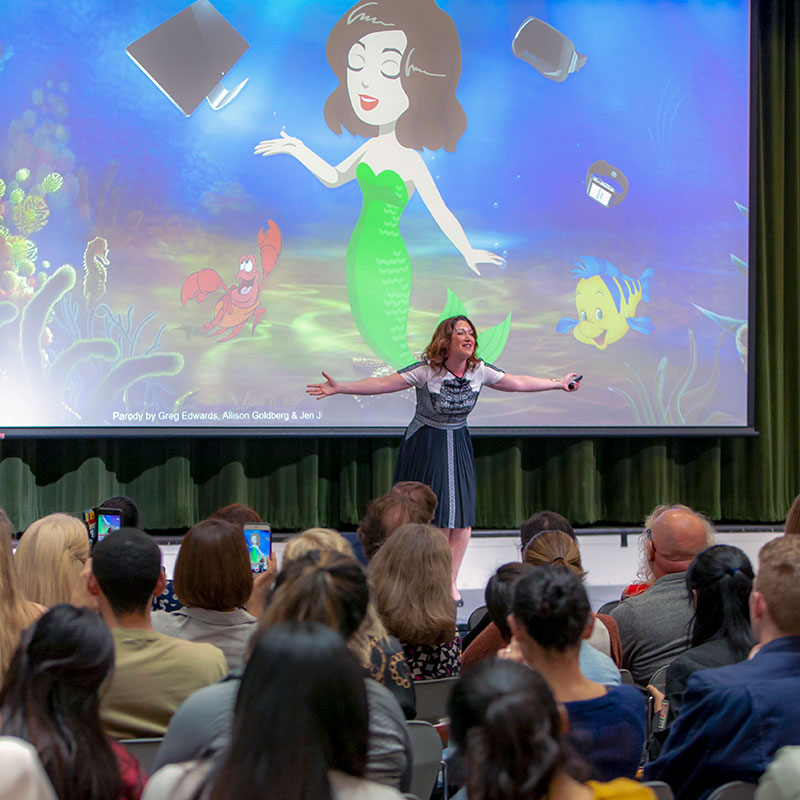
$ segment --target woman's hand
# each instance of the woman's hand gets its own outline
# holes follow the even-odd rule
[[[504,269],[506,265],[505,259],[489,251],[476,249],[471,249],[463,254],[468,267],[480,277],[481,273],[478,268],[478,264],[490,264]]]
[[[653,684],[648,684],[646,688],[647,690],[653,698],[654,702],[653,707],[653,713],[659,714],[662,712],[665,694],[658,689]]]
[[[271,553],[267,562],[267,568],[264,572],[254,576],[252,591],[246,605],[247,612],[256,618],[260,618],[266,605],[266,598],[276,578],[278,572],[277,559],[274,553]]]
[[[340,390],[339,383],[323,371],[322,374],[326,379],[326,383],[316,384],[308,384],[306,390],[308,394],[319,399],[339,393]]]
[[[269,156],[279,154],[286,154],[291,155],[297,158],[302,150],[307,149],[300,139],[290,136],[281,130],[280,138],[260,141],[254,148],[254,154],[258,155]]]
[[[563,390],[569,392],[573,392],[578,390],[580,386],[580,380],[583,376],[573,372],[566,375],[561,379],[560,385]]]

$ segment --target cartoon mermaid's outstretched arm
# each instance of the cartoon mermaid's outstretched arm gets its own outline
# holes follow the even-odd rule
[[[478,264],[491,264],[501,267],[505,265],[505,259],[489,251],[477,249],[472,247],[460,223],[444,202],[436,184],[422,158],[418,155],[413,181],[423,202],[442,231],[463,256],[469,268],[479,275]]]
[[[270,156],[281,154],[291,155],[307,168],[318,180],[328,187],[335,188],[355,179],[357,166],[362,157],[366,144],[362,146],[336,166],[331,165],[305,145],[300,139],[290,136],[282,131],[279,139],[265,140],[258,143],[253,150],[256,155]]]

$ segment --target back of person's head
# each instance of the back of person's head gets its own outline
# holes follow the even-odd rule
[[[0,711],[4,734],[17,736],[31,742],[36,749],[60,800],[89,800],[102,797],[119,798],[121,791],[121,779],[116,759],[103,732],[99,715],[99,688],[114,664],[114,648],[111,633],[100,616],[87,609],[62,604],[54,607],[35,622],[22,636],[0,693]]]
[[[498,568],[495,574],[490,577],[485,590],[485,600],[489,617],[498,629],[506,642],[512,638],[512,633],[508,625],[507,616],[512,612],[515,584],[521,577],[532,569],[531,564],[512,562]]]
[[[103,501],[98,508],[112,508],[119,509],[121,513],[121,527],[142,529],[142,518],[141,513],[137,505],[132,498],[125,496],[115,496]]]
[[[451,740],[467,762],[467,797],[482,800],[532,800],[546,798],[557,776],[573,766],[570,751],[562,740],[560,713],[550,690],[542,677],[526,666],[505,660],[483,660],[466,670],[454,687],[449,704]]]
[[[391,492],[371,501],[357,529],[357,533],[364,549],[367,560],[371,560],[384,543],[398,528],[410,524],[428,524],[430,520],[427,507],[419,504],[404,494]]]
[[[362,670],[340,635],[326,626],[310,622],[294,622],[275,625],[256,637],[237,697],[231,741],[222,758],[220,768],[209,776],[209,800],[238,800],[260,796],[263,792],[282,800],[327,800],[332,797],[327,772],[334,770],[358,777],[364,775],[367,753],[368,725],[366,694]]]
[[[584,578],[586,574],[582,566],[580,551],[576,540],[564,532],[556,530],[547,530],[535,534],[528,543],[523,552],[522,561],[533,566],[561,565],[571,569]]]
[[[291,561],[301,557],[312,551],[327,550],[353,557],[352,545],[339,533],[333,529],[318,527],[311,527],[293,536],[288,540],[284,549],[283,560],[284,565]]]
[[[18,642],[20,632],[33,621],[35,614],[30,604],[23,594],[13,552],[13,526],[4,510],[0,508],[0,614],[2,621],[0,628],[0,681],[6,671]]]
[[[693,558],[704,549],[714,544],[714,526],[705,515],[682,504],[662,504],[655,507],[645,520],[645,528],[639,539],[641,559],[639,577],[646,583],[652,583],[657,579],[665,575],[686,571]]]
[[[232,610],[245,604],[252,590],[253,579],[248,552],[240,526],[220,518],[211,518],[195,524],[184,536],[175,564],[173,586],[175,594],[184,606],[218,610]]]
[[[562,652],[579,646],[588,622],[591,611],[587,594],[580,577],[573,569],[561,566],[542,566],[533,569],[516,582],[512,612],[515,620],[542,649]]]
[[[694,558],[687,572],[686,583],[690,595],[695,594],[695,612],[692,639],[693,647],[715,638],[726,638],[741,659],[746,658],[754,642],[749,617],[749,598],[754,575],[752,565],[744,552],[736,547],[728,545],[715,545],[704,550]]]
[[[62,602],[69,602],[75,582],[89,556],[90,544],[86,527],[83,522],[67,514],[55,513],[40,519],[31,524],[20,539],[15,556],[22,592],[28,600],[49,607]]]
[[[349,639],[359,628],[366,615],[369,596],[366,574],[363,568],[353,557],[330,550],[315,550],[288,562],[276,580],[275,589],[261,619],[260,631],[282,622],[297,621],[321,623],[339,632],[345,639]]]
[[[563,516],[556,512],[548,510],[543,510],[535,513],[520,525],[520,532],[521,548],[523,551],[532,538],[537,534],[543,531],[561,531],[567,534],[574,539],[576,538],[573,528],[569,521]]]
[[[769,542],[760,549],[759,556],[759,567],[753,590],[761,595],[766,603],[769,616],[782,636],[800,636],[800,537],[785,536]]]
[[[263,521],[257,512],[249,506],[237,503],[233,503],[217,509],[211,516],[210,519],[220,519],[236,525],[241,530],[242,526],[246,524],[255,524]]]
[[[404,643],[420,645],[434,645],[452,641],[455,635],[456,611],[451,594],[451,553],[448,541],[440,529],[426,524],[408,524],[400,527],[389,537],[371,560],[368,571],[378,610],[388,631]]]
[[[786,519],[784,530],[784,534],[800,534],[800,495],[799,493],[793,502]]]
[[[438,503],[438,499],[435,493],[430,486],[418,481],[401,481],[394,484],[389,493],[391,495],[397,495],[406,497],[418,506],[420,517],[423,517],[422,521],[426,523],[430,523],[434,516]]]
[[[115,615],[143,613],[148,609],[161,573],[161,555],[159,547],[148,534],[134,528],[123,528],[110,534],[96,545],[93,551],[92,573]]]

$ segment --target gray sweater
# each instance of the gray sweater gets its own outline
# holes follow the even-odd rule
[[[636,683],[640,685],[646,685],[653,673],[661,667],[668,665],[681,653],[689,648],[691,621],[694,613],[685,584],[686,572],[664,575],[642,594],[627,598],[611,611],[611,615],[618,625],[622,646],[622,667],[630,670]]]

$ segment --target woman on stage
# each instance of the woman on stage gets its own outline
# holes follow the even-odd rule
[[[474,325],[464,315],[444,319],[437,327],[421,361],[413,364],[389,376],[369,378],[352,382],[338,382],[323,372],[326,382],[308,385],[307,393],[320,399],[335,394],[372,395],[402,391],[413,385],[416,389],[416,411],[401,443],[394,477],[394,481],[415,480],[429,485],[437,495],[439,503],[433,521],[448,537],[453,556],[452,591],[457,604],[464,605],[455,583],[475,520],[476,488],[473,449],[466,422],[483,386],[510,392],[532,392],[556,389],[571,392],[579,388],[578,373],[570,373],[561,378],[539,378],[526,375],[511,375],[477,358],[477,337]]]

